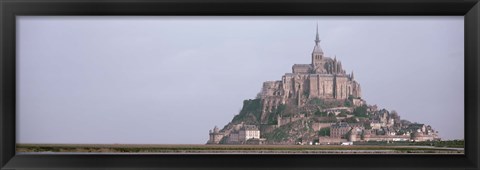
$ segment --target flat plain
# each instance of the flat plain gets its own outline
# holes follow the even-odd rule
[[[17,153],[26,154],[33,153],[72,154],[76,153],[80,154],[84,153],[99,154],[111,153],[116,154],[120,153],[143,154],[464,154],[464,148],[458,148],[439,147],[429,146],[383,146],[361,145],[344,146],[338,145],[229,145],[175,144],[88,144],[17,144],[16,149]]]

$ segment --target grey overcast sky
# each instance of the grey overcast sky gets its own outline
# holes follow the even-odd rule
[[[300,17],[127,17],[19,16],[17,23],[17,143],[48,143],[203,144],[208,140],[208,131],[216,125],[223,128],[241,108],[243,100],[254,98],[261,88],[263,82],[269,80],[280,80],[284,73],[291,72],[292,64],[310,64],[315,35],[315,26],[318,21],[321,46],[328,57],[336,55],[348,73],[353,70],[357,81],[361,84],[363,98],[370,104],[376,104],[381,108],[398,111],[402,119],[433,125],[443,139],[464,139],[464,24],[462,16],[362,17],[356,16]]]

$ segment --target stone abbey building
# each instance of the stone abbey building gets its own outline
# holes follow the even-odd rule
[[[292,67],[292,73],[287,73],[283,75],[281,80],[275,81],[268,81],[263,83],[263,87],[261,93],[260,92],[264,112],[270,111],[281,104],[290,103],[295,103],[300,106],[304,105],[308,99],[317,98],[328,100],[343,100],[350,97],[357,98],[361,98],[361,89],[359,84],[354,79],[353,71],[351,74],[346,74],[345,70],[343,70],[341,62],[335,58],[333,59],[324,55],[324,53],[320,46],[320,42],[318,32],[318,25],[317,28],[315,43],[311,57],[311,64],[294,64]]]
[[[326,56],[321,48],[317,26],[315,45],[311,54],[311,64],[293,64],[291,73],[287,73],[282,76],[281,80],[264,82],[262,89],[254,100],[244,100],[242,110],[221,130],[216,127],[209,133],[210,137],[207,144],[298,144],[318,142],[317,144],[338,144],[343,142],[394,141],[426,141],[441,140],[431,126],[410,122],[406,120],[401,120],[399,115],[395,111],[390,112],[385,109],[378,110],[376,105],[372,106],[367,104],[361,97],[361,86],[355,81],[353,73],[347,74],[338,59]]]

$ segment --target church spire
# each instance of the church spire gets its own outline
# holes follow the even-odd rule
[[[316,36],[314,49],[312,55],[320,55],[318,59],[322,59],[320,58],[323,57],[323,51],[320,46],[319,44],[320,42],[318,30],[318,24],[317,22],[316,32]]]
[[[316,31],[316,35],[315,44],[318,45],[320,41],[318,31],[318,24],[317,22]]]
[[[317,24],[316,31],[316,35],[315,44],[314,48],[312,52],[312,64],[316,70],[320,65],[323,68],[322,62],[323,64],[323,55],[324,55],[323,51],[320,46],[320,41],[318,31],[318,22]]]
[[[354,73],[352,69],[351,77],[352,81],[354,78]]]

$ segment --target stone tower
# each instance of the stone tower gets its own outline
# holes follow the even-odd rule
[[[318,31],[318,25],[317,23],[316,31],[316,35],[315,44],[314,48],[312,52],[312,65],[314,69],[315,70],[319,71],[323,70],[323,64],[324,66],[323,59],[324,55],[323,51],[320,46],[320,41]]]
[[[207,143],[208,144],[219,144],[223,137],[224,137],[224,133],[219,131],[219,129],[216,125],[214,128],[215,129],[208,131],[210,132],[209,135],[210,137]]]

